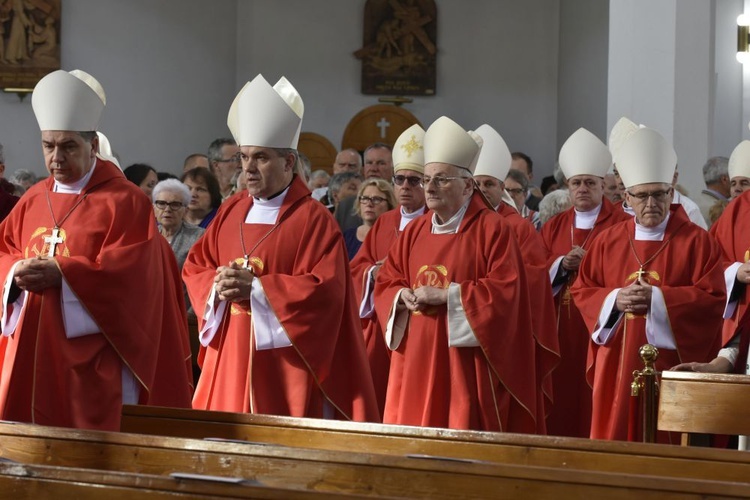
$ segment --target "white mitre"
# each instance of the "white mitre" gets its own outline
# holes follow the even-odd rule
[[[424,143],[425,131],[417,123],[404,130],[396,141],[393,148],[392,155],[394,167],[394,172],[404,170],[408,170],[416,172],[420,174],[424,174]]]
[[[114,164],[122,170],[122,168],[119,163],[113,152],[110,142],[106,136],[106,135],[99,131],[97,131],[97,135],[99,140],[99,146],[97,156],[102,159],[110,162]]]
[[[482,145],[482,140],[477,133],[468,132],[455,122],[446,116],[442,116],[430,125],[425,134],[424,143],[425,165],[431,163],[444,163],[454,165],[468,170],[472,173],[474,172]]]
[[[506,143],[500,134],[494,128],[484,123],[473,132],[480,136],[483,142],[474,173],[475,176],[483,175],[492,177],[503,183],[510,169],[512,161],[511,153]]]
[[[242,88],[235,98],[230,108],[227,121],[228,126],[237,144],[241,146],[253,146],[275,148],[297,148],[304,111],[304,105],[300,95],[284,76],[272,87],[260,74]]]
[[[728,170],[729,179],[736,177],[745,177],[750,178],[750,141],[746,140],[742,140],[734,149],[729,159]]]
[[[580,175],[589,175],[603,178],[612,166],[612,156],[606,145],[592,133],[584,128],[578,128],[566,141],[561,148],[558,160],[561,169],[567,180]]]
[[[615,124],[611,130],[608,140],[608,146],[614,163],[617,164],[617,153],[622,146],[632,134],[640,128],[637,124],[625,117],[621,117]]]
[[[677,156],[671,144],[658,132],[649,128],[640,128],[623,144],[618,153],[617,166],[619,174],[625,187],[628,188],[642,184],[657,183],[671,184],[677,164]]]
[[[101,115],[106,103],[106,96],[102,87],[96,79],[84,71],[76,70],[69,72],[58,70],[48,74],[39,81],[35,87],[32,96],[32,105],[40,130],[69,131],[85,132],[94,131],[98,128]]]

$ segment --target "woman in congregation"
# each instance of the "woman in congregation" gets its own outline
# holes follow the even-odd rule
[[[364,223],[359,226],[348,229],[343,233],[350,262],[354,258],[370,230],[380,215],[396,207],[396,199],[391,185],[382,179],[374,178],[362,182],[354,206],[355,213],[361,217]]]
[[[186,172],[182,177],[182,182],[188,187],[191,197],[185,216],[185,220],[190,223],[205,229],[213,219],[222,201],[221,193],[218,181],[214,174],[205,167],[197,167]]]
[[[129,166],[123,171],[124,174],[129,181],[135,184],[151,199],[154,186],[157,184],[158,180],[157,173],[154,168],[147,164],[136,163]]]

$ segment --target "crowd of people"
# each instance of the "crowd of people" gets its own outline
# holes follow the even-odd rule
[[[96,131],[106,100],[97,79],[78,70],[53,72],[40,81],[31,97],[49,177],[39,181],[20,171],[0,194],[0,212],[10,199],[0,231],[0,278],[4,280],[0,346],[0,415],[2,419],[86,428],[118,429],[121,404],[132,403],[409,425],[625,440],[632,436],[631,373],[641,365],[637,349],[648,342],[659,349],[657,370],[747,371],[747,284],[750,280],[750,244],[744,236],[750,210],[750,141],[741,142],[728,158],[710,158],[703,169],[706,186],[695,203],[678,190],[677,156],[671,144],[657,131],[622,117],[604,142],[585,128],[575,131],[561,147],[555,173],[535,188],[531,156],[510,149],[501,135],[487,123],[470,130],[443,115],[426,128],[411,125],[394,144],[374,143],[362,152],[344,148],[327,171],[314,170],[296,149],[305,110],[301,94],[284,77],[273,86],[259,75],[240,90],[227,114],[231,138],[215,139],[206,152],[187,156],[181,178],[161,174],[145,163],[121,169]]]

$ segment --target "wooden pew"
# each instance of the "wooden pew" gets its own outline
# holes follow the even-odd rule
[[[712,374],[689,372],[674,372],[664,371],[662,375],[660,387],[657,426],[660,430],[682,432],[682,445],[688,445],[690,440],[688,433],[739,435],[750,435],[750,380],[750,376],[730,374]]]
[[[745,482],[750,480],[750,454],[730,450],[683,448],[675,446],[501,433],[494,433],[309,419],[137,406],[124,406],[121,429],[125,432],[198,438],[220,438],[272,443],[290,446],[335,450],[357,450],[375,453],[404,456],[411,454],[448,457],[498,463],[596,471]]]
[[[295,499],[297,500],[339,498],[352,498],[352,495],[341,495],[328,492],[300,491],[278,488],[272,488],[245,481],[222,482],[98,470],[38,465],[28,465],[13,463],[0,463],[0,497],[18,500],[36,500],[43,498],[90,500],[100,500],[105,494],[108,500],[158,499],[203,498],[207,499],[220,498]]]
[[[53,428],[22,424],[0,424],[0,456],[28,464],[88,468],[145,474],[165,475],[177,471],[245,478],[272,487],[379,497],[442,498],[491,498],[495,497],[549,499],[589,497],[615,499],[714,498],[750,498],[750,484],[695,479],[665,478],[643,475],[502,464],[477,461],[439,460],[347,452],[306,449],[269,445],[210,442],[186,439]]]

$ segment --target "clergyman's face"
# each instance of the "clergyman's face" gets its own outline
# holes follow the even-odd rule
[[[52,177],[57,181],[64,184],[74,183],[84,177],[93,166],[98,146],[98,139],[96,135],[90,142],[84,139],[77,131],[42,131],[42,144],[46,167]]]
[[[750,189],[750,178],[742,176],[736,176],[731,178],[730,185],[730,193],[731,199],[735,198],[744,192]]]
[[[488,202],[494,207],[498,207],[502,201],[502,197],[504,188],[504,183],[499,181],[498,179],[492,176],[484,175],[476,175],[474,178],[480,190],[484,195]]]
[[[242,146],[240,155],[248,193],[252,196],[258,198],[267,198],[282,191],[288,185],[292,178],[295,161],[294,155],[280,156],[274,149],[255,146]]]
[[[601,204],[604,193],[604,183],[601,177],[586,175],[576,175],[567,180],[571,200],[574,206],[578,211],[585,212],[592,210]]]
[[[634,210],[636,219],[638,223],[645,227],[655,227],[665,220],[668,214],[673,197],[673,190],[670,184],[664,183],[648,183],[634,186],[626,190],[626,200],[629,206]]]

